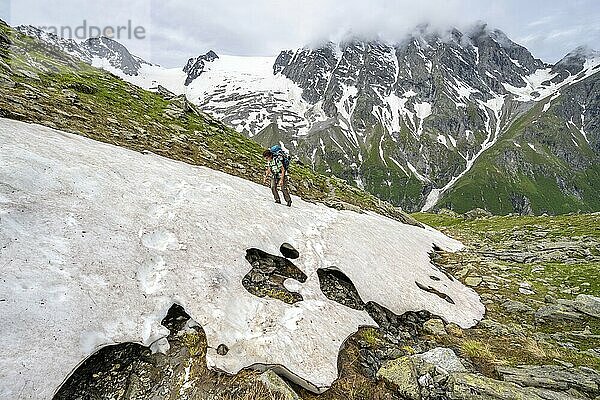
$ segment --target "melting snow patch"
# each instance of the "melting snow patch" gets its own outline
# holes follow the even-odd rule
[[[447,148],[448,148],[447,140],[445,136],[441,135],[438,135],[437,137],[437,141],[442,144]]]
[[[416,169],[411,163],[407,161],[407,166],[409,169],[417,178],[418,179],[423,182],[426,183],[430,182],[430,180],[424,176],[419,173]]]
[[[448,139],[449,139],[453,146],[454,147],[456,147],[456,140],[453,136],[449,135],[448,134]]]
[[[560,96],[560,92],[557,91],[548,101],[548,102],[544,104],[543,108],[543,112],[544,112],[548,111],[551,105],[552,101],[559,97]]]
[[[426,102],[421,103],[415,103],[414,106],[415,113],[418,119],[419,119],[419,123],[417,131],[417,136],[421,136],[423,129],[423,123],[425,119],[431,115],[432,111],[431,103]]]
[[[232,373],[254,364],[283,365],[300,381],[321,392],[337,378],[337,355],[344,341],[362,325],[374,325],[367,312],[351,309],[326,298],[320,289],[317,269],[335,266],[351,279],[364,302],[373,301],[397,313],[424,309],[467,328],[483,316],[484,308],[475,292],[441,274],[431,287],[452,297],[454,304],[416,286],[415,281],[430,281],[429,276],[438,272],[428,256],[434,244],[451,252],[462,248],[461,244],[434,230],[405,225],[376,214],[340,211],[295,199],[293,208],[277,206],[263,186],[203,167],[193,166],[150,154],[139,153],[48,128],[0,119],[0,181],[12,189],[2,195],[7,198],[0,226],[0,243],[7,243],[2,254],[4,261],[0,291],[5,301],[0,302],[2,353],[0,360],[0,397],[48,399],[76,366],[102,346],[124,342],[153,343],[169,334],[159,323],[174,302],[183,306],[188,314],[204,328],[209,346],[207,357],[208,365]],[[305,282],[296,284],[304,300],[291,305],[275,299],[255,297],[243,288],[242,280],[249,270],[245,250],[256,247],[275,255],[283,242],[292,244],[301,254],[293,263],[309,277]],[[229,349],[226,355],[218,355],[215,348],[224,343]]]
[[[424,119],[430,116],[432,112],[432,108],[430,103],[426,102],[422,102],[424,103],[415,103],[414,106],[415,111],[416,115],[419,119]]]
[[[585,61],[582,71],[576,75],[572,75],[568,77],[561,82],[557,83],[551,83],[548,85],[542,85],[543,82],[549,81],[557,75],[551,72],[551,68],[539,69],[532,74],[523,78],[526,84],[524,87],[515,87],[505,83],[503,85],[505,89],[515,95],[515,100],[523,102],[534,101],[540,101],[553,94],[563,87],[582,80],[596,73],[595,67],[600,65],[600,57],[591,59]]]
[[[379,154],[380,158],[386,167],[387,167],[387,163],[384,156],[384,151],[382,146],[383,146],[384,135],[382,133],[382,135],[379,142]]]
[[[536,151],[535,147],[532,143],[528,143],[528,146],[534,151]]]
[[[409,176],[408,172],[406,170],[395,158],[391,157],[388,158],[396,165],[396,166],[402,170],[407,177]]]
[[[584,129],[585,123],[585,113],[586,109],[585,106],[586,105],[582,106],[581,123],[580,132],[584,138],[587,143],[590,144],[590,142],[586,133]]]

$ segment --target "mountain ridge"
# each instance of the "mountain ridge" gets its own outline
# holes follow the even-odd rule
[[[264,145],[281,142],[316,171],[340,177],[410,211],[447,206],[463,212],[470,206],[485,208],[498,213],[519,212],[550,213],[598,209],[596,203],[574,186],[575,177],[567,176],[564,168],[552,168],[553,160],[548,160],[542,179],[553,181],[562,205],[544,204],[534,198],[542,176],[530,177],[534,190],[513,185],[503,198],[482,197],[482,201],[443,203],[444,195],[451,192],[459,180],[470,180],[473,166],[486,162],[486,155],[523,115],[537,110],[535,104],[544,103],[541,114],[548,112],[552,103],[560,100],[560,92],[586,79],[594,79],[600,62],[597,51],[576,48],[553,66],[531,56],[526,48],[513,42],[503,32],[478,24],[465,33],[453,28],[442,34],[430,33],[425,26],[399,44],[351,40],[338,44],[329,42],[320,47],[285,50],[275,57],[248,57],[220,56],[212,51],[189,60],[183,69],[162,69],[156,66],[141,65],[136,75],[121,74],[123,78],[148,89],[162,85],[176,93],[185,93],[190,100],[244,134]],[[582,147],[591,149],[586,162],[591,164],[598,159],[596,117],[588,106],[559,116],[563,123],[554,122],[552,135],[583,137]],[[529,140],[514,141],[523,149],[544,140],[549,131],[542,131]],[[512,198],[526,199],[533,207],[505,206]],[[513,166],[501,164],[504,170],[515,172]],[[524,165],[533,156],[524,153]],[[577,170],[581,176],[591,172]],[[519,176],[529,172],[519,170]]]

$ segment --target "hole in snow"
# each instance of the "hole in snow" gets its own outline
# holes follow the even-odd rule
[[[221,356],[225,356],[228,353],[229,349],[225,344],[220,344],[217,348],[216,350],[217,354]]]
[[[365,305],[351,280],[342,272],[335,268],[327,268],[325,269],[318,269],[317,272],[321,290],[326,297],[331,300],[351,308],[358,310],[365,310]]]
[[[431,275],[430,278],[431,279],[435,281],[440,281],[441,279],[435,276]]]
[[[53,398],[53,400],[59,400],[105,398],[106,394],[127,386],[127,376],[133,370],[148,362],[151,357],[150,349],[140,344],[134,343],[124,343],[104,347],[84,361],[63,384]]]
[[[191,317],[186,313],[183,307],[178,304],[173,304],[161,322],[162,325],[169,329],[170,333],[173,334],[180,331]]]
[[[416,281],[415,282],[415,283],[420,289],[430,293],[434,294],[448,302],[448,303],[455,304],[451,297],[444,293],[443,293],[436,289],[430,286],[426,286]]]
[[[242,279],[242,284],[248,292],[258,297],[268,297],[284,301],[285,303],[292,304],[304,300],[299,293],[288,290],[284,284],[285,280],[290,278],[303,283],[306,282],[307,276],[289,260],[283,257],[272,255],[256,248],[252,248],[247,250],[245,259],[251,264],[252,268]]]
[[[175,383],[180,382],[185,374],[184,368],[179,366],[190,357],[197,361],[198,365],[205,366],[206,339],[203,330],[190,317],[180,305],[174,304],[168,311],[161,324],[169,329],[170,333],[167,339],[161,339],[170,344],[165,354],[153,354],[149,347],[130,342],[111,345],[101,348],[81,363],[69,376],[54,395],[53,400],[122,398],[123,393],[136,393],[135,398],[152,398],[158,387],[178,387]]]

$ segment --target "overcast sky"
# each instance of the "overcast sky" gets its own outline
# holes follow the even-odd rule
[[[145,39],[127,39],[127,31],[122,31],[121,41],[133,52],[152,62],[171,67],[181,67],[188,58],[212,49],[221,54],[246,55],[276,55],[281,49],[294,48],[327,40],[338,40],[351,35],[394,41],[401,38],[419,24],[428,23],[435,27],[465,27],[477,21],[485,21],[490,27],[502,29],[512,40],[525,46],[537,57],[553,63],[581,44],[600,50],[600,0],[313,0],[127,0],[97,0],[93,1],[71,0],[0,0],[0,14],[13,25],[28,24],[39,26],[80,26],[85,19],[88,24],[102,27],[126,25],[130,19],[133,27],[143,26]]]

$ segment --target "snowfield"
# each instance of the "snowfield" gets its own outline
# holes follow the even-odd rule
[[[320,290],[317,269],[335,266],[352,280],[364,301],[374,301],[397,313],[424,309],[467,328],[483,317],[484,309],[477,294],[456,280],[451,280],[431,264],[428,253],[434,244],[453,252],[463,245],[434,230],[405,225],[379,215],[340,211],[294,199],[293,208],[273,204],[269,188],[203,167],[197,167],[150,154],[143,154],[40,126],[0,119],[0,335],[3,345],[0,361],[0,399],[50,399],[65,379],[83,360],[105,345],[124,342],[155,343],[169,333],[160,323],[173,302],[181,305],[207,332],[209,365],[233,373],[253,364],[283,365],[294,380],[315,391],[325,390],[337,377],[337,355],[345,339],[362,325],[375,325],[366,312],[354,310],[327,299]],[[300,293],[304,300],[293,305],[269,298],[259,298],[246,291],[241,280],[252,268],[245,258],[246,250],[254,247],[275,255],[283,242],[291,243],[301,254],[293,263],[309,276],[305,284],[288,279],[285,286]],[[455,305],[417,287],[416,281],[451,296]],[[223,357],[215,352],[219,344],[227,345],[230,351]]]

